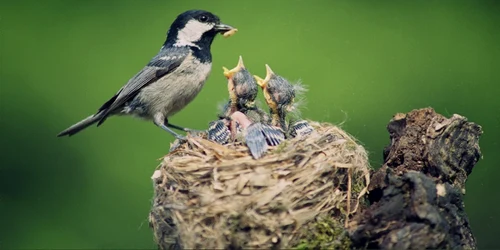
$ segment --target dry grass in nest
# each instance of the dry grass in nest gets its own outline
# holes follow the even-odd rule
[[[369,165],[366,151],[349,135],[338,127],[328,124],[313,123],[316,132],[305,138],[296,138],[287,140],[279,146],[268,151],[263,158],[254,161],[245,145],[239,143],[220,145],[199,137],[193,138],[164,157],[163,162],[153,176],[155,192],[154,202],[150,215],[150,223],[153,228],[158,245],[162,248],[206,249],[239,248],[288,248],[296,246],[307,236],[303,229],[321,217],[332,218],[346,224],[349,216],[357,210],[361,198],[366,192],[369,180]]]

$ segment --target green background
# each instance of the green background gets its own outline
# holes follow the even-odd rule
[[[382,161],[382,149],[389,141],[385,126],[394,113],[431,106],[446,117],[458,113],[481,125],[485,132],[480,141],[483,156],[468,180],[465,201],[471,225],[481,248],[498,247],[500,197],[497,184],[500,173],[500,104],[498,100],[500,76],[500,5],[494,1],[278,1],[110,1],[61,0],[57,1],[2,1],[0,5],[1,89],[0,248],[155,248],[147,220],[152,194],[151,176],[161,157],[167,153],[172,137],[150,123],[127,117],[113,117],[98,128],[92,127],[71,138],[55,138],[58,132],[94,112],[109,98],[159,50],[169,25],[179,13],[192,8],[207,9],[219,15],[222,21],[240,29],[236,35],[227,39],[218,36],[213,45],[213,72],[203,91],[186,109],[171,119],[176,124],[202,129],[214,118],[217,105],[228,96],[221,66],[234,67],[240,54],[252,73],[263,76],[266,62],[278,73],[292,80],[300,79],[309,87],[307,108],[303,112],[306,118],[338,124],[359,139],[368,149],[373,166],[378,167]]]

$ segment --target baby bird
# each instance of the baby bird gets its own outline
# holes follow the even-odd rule
[[[312,133],[313,129],[307,121],[301,120],[293,123],[289,127],[286,120],[287,112],[296,112],[297,108],[294,106],[295,98],[299,92],[303,91],[303,88],[299,84],[293,85],[286,79],[274,73],[270,66],[266,64],[266,77],[263,79],[257,76],[254,76],[257,81],[257,84],[262,88],[266,102],[270,109],[271,117],[271,125],[278,126],[290,136],[293,137],[307,135]]]
[[[247,69],[244,65],[242,57],[240,55],[238,63],[236,67],[230,70],[223,66],[224,75],[228,80],[228,90],[230,98],[229,104],[230,102],[229,112],[232,113],[236,111],[244,112],[248,109],[252,109],[255,108],[255,100],[257,96],[258,90],[257,84],[255,80]]]
[[[255,101],[258,92],[258,88],[254,79],[244,65],[242,57],[240,55],[237,66],[230,70],[223,66],[223,74],[228,80],[228,89],[230,100],[223,108],[222,112],[219,116],[219,120],[214,121],[209,124],[208,135],[208,139],[219,143],[224,144],[228,142],[231,136],[234,138],[237,128],[236,122],[232,122],[228,119],[235,111],[240,111],[244,112],[255,107]],[[231,129],[228,128],[230,125]]]
[[[263,149],[267,149],[267,145],[275,146],[284,140],[284,133],[279,128],[270,126],[264,123],[269,119],[266,113],[257,107],[255,101],[258,91],[257,83],[248,70],[245,68],[242,57],[240,55],[237,67],[230,70],[223,67],[225,77],[228,79],[228,89],[230,100],[224,107],[219,120],[214,121],[209,124],[208,135],[208,139],[221,144],[227,143],[232,138],[234,141],[237,133],[244,129],[248,131],[244,133],[247,141],[251,142],[248,145],[252,152],[256,152],[257,148]],[[265,139],[265,141],[260,140],[261,136],[252,141],[252,135],[257,135],[257,132],[251,133],[255,131],[259,131]],[[255,146],[257,143],[263,143],[267,144],[265,148],[263,145]],[[254,156],[260,157],[261,154],[254,154]],[[234,115],[237,111],[236,117],[240,120],[236,120]]]
[[[255,79],[257,80],[257,84],[262,88],[263,92],[266,102],[270,109],[271,116],[271,125],[281,127],[283,131],[287,131],[288,129],[285,118],[288,111],[291,111],[293,102],[295,97],[295,91],[292,85],[284,78],[274,73],[270,67],[266,63],[266,77],[263,79],[255,75]]]

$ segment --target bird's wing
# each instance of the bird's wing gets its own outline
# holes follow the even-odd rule
[[[102,124],[110,113],[114,111],[128,101],[135,97],[141,89],[178,68],[187,57],[189,53],[189,49],[177,48],[170,48],[168,49],[162,49],[159,54],[152,59],[144,68],[128,81],[128,83],[124,86],[107,102],[101,106],[98,113],[103,113],[101,118],[97,125]]]
[[[252,123],[247,129],[247,133],[245,137],[245,141],[254,159],[258,159],[262,157],[262,156],[266,151],[268,147],[266,140],[262,132],[261,124],[259,123]]]
[[[285,135],[283,131],[278,127],[274,127],[266,124],[261,124],[261,129],[262,133],[266,139],[268,145],[272,146],[276,146],[280,144],[281,142],[285,140]]]
[[[207,138],[212,141],[214,141],[220,144],[225,144],[229,141],[230,137],[230,131],[226,123],[226,120],[222,119],[211,122],[210,121]]]
[[[293,137],[301,136],[305,136],[311,134],[314,130],[314,128],[305,120],[301,120],[292,124],[290,130],[290,135]]]

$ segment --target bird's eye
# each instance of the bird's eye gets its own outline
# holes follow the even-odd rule
[[[201,15],[199,18],[199,19],[201,22],[205,22],[208,21],[208,17],[205,15]]]

